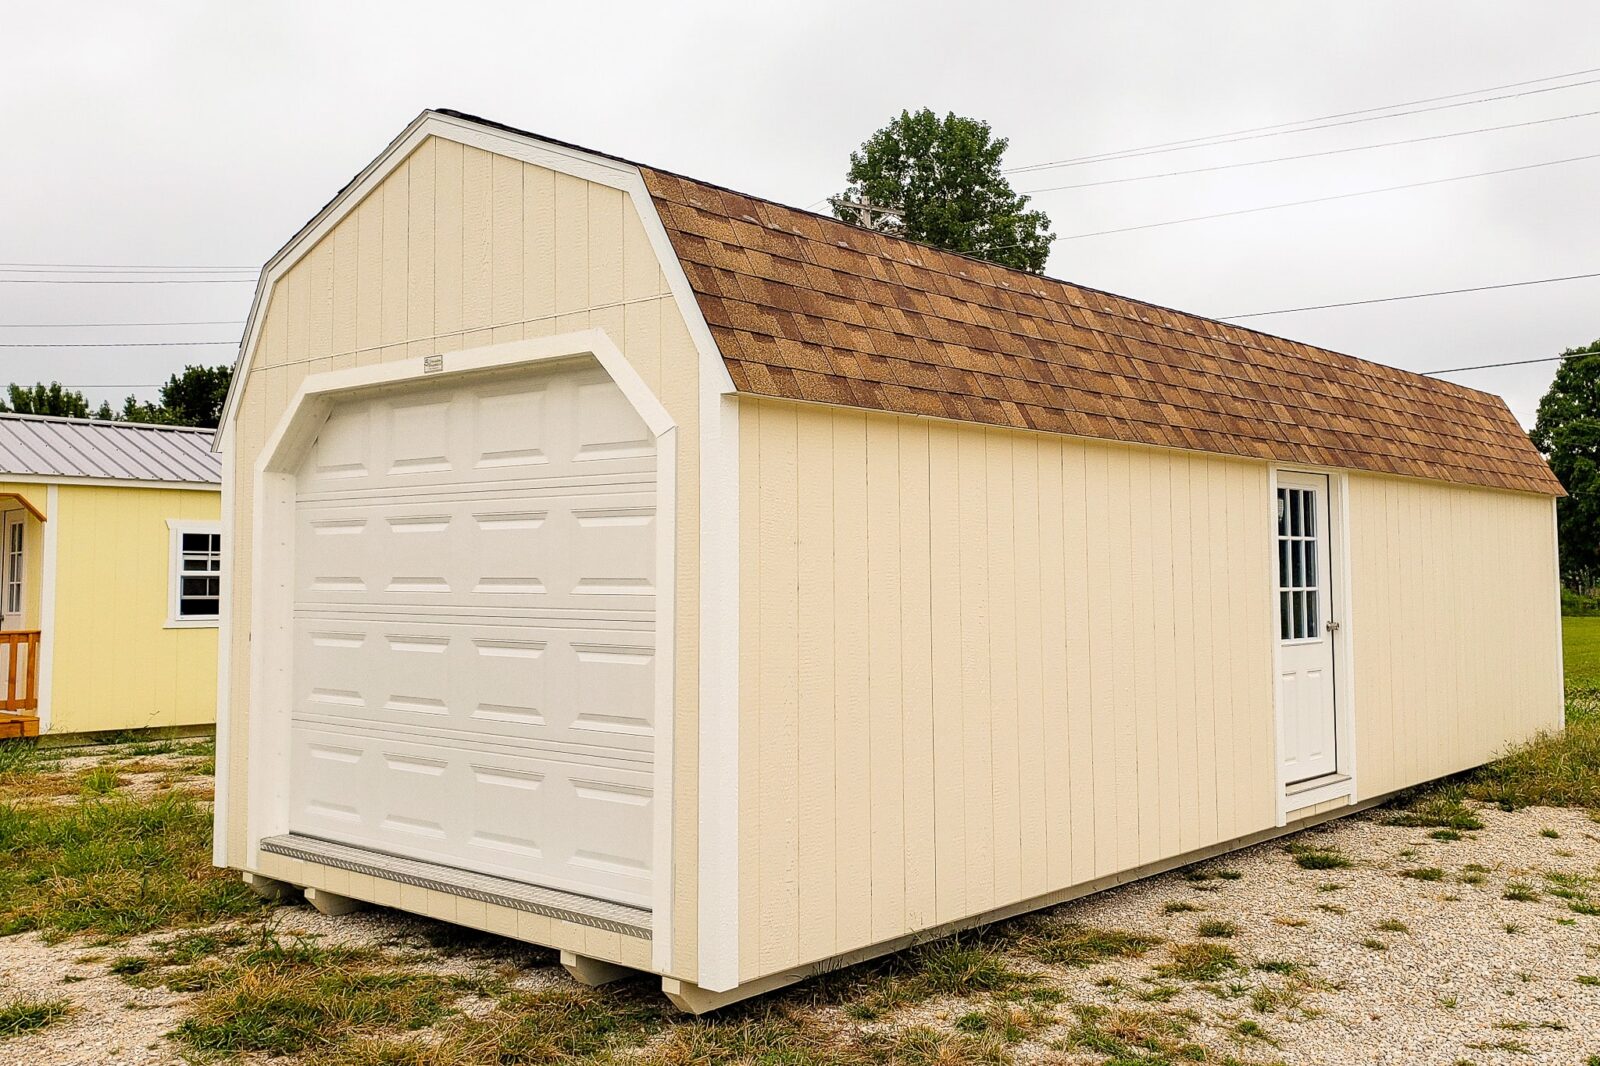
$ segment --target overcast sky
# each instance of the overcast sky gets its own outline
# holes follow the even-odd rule
[[[840,189],[849,151],[901,108],[929,107],[985,119],[1012,142],[1006,164],[1019,167],[1600,69],[1600,5],[1591,0],[1254,2],[794,4],[711,3],[579,4],[437,2],[5,3],[0,71],[0,262],[257,267],[424,107],[451,107],[804,207]],[[1600,271],[1600,158],[1390,193],[1056,243],[1049,274],[1198,313],[1222,315]],[[1015,175],[1021,191],[1554,119],[1543,124],[1317,158],[1037,195],[1063,236],[1600,153],[1600,91],[1598,71],[1484,95],[1553,91],[1286,136]],[[1545,356],[1600,338],[1600,278],[1477,294],[1250,319],[1250,326],[1417,370]],[[238,340],[250,284],[69,285],[0,283],[0,342]],[[186,363],[232,360],[228,346],[139,349],[0,349],[8,380],[58,379],[114,400]],[[1501,393],[1527,423],[1552,372],[1548,365],[1457,375],[1455,380]],[[226,326],[16,329],[14,323],[179,322],[220,319]]]

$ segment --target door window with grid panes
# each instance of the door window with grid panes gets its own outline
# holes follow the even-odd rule
[[[1319,551],[1317,493],[1310,489],[1279,486],[1277,493],[1278,518],[1277,523],[1280,640],[1318,639],[1321,633],[1318,561]]]

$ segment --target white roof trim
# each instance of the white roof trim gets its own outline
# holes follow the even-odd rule
[[[212,442],[213,451],[238,410],[246,370],[257,345],[265,314],[265,302],[277,281],[414,151],[428,137],[438,137],[614,188],[627,194],[633,202],[699,353],[701,375],[709,375],[720,393],[733,393],[735,388],[637,166],[625,162],[467,119],[430,110],[419,114],[396,139],[265,264],[257,284],[220,423]]]

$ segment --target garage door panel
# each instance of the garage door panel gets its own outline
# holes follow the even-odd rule
[[[296,505],[292,829],[312,836],[639,905],[649,905],[655,728],[657,512],[654,438],[619,390],[596,366],[568,368],[471,384],[415,384],[335,406],[300,472]]]
[[[422,623],[407,620],[331,622],[322,618],[298,621],[297,717],[323,719],[330,716],[382,724],[418,724],[501,737],[523,738],[550,744],[598,745],[630,752],[650,752],[654,736],[654,634],[648,630],[607,630],[546,626],[535,631],[517,627]]]
[[[654,469],[655,447],[649,429],[602,370],[594,369],[548,376],[538,381],[488,383],[468,386],[411,388],[341,405],[321,429],[314,457],[302,468],[298,489],[303,493],[357,489],[407,490],[487,480],[586,477],[597,471],[647,473]]]
[[[427,743],[383,733],[300,730],[293,758],[314,769],[296,776],[290,799],[295,830],[316,837],[526,881],[531,867],[539,871],[538,884],[648,906],[650,873],[651,777],[649,772]],[[346,802],[351,788],[361,789],[361,811]],[[318,757],[319,752],[337,753],[337,761]]]
[[[296,570],[297,600],[307,604],[367,604],[418,605],[440,602],[471,606],[539,605],[547,607],[638,611],[654,609],[656,517],[652,493],[632,484],[627,491],[514,497],[491,502],[469,500],[383,499],[353,504],[307,503],[299,508]]]

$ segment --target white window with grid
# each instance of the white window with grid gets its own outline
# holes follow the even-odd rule
[[[170,548],[168,628],[215,627],[219,623],[222,571],[220,523],[169,520]]]

